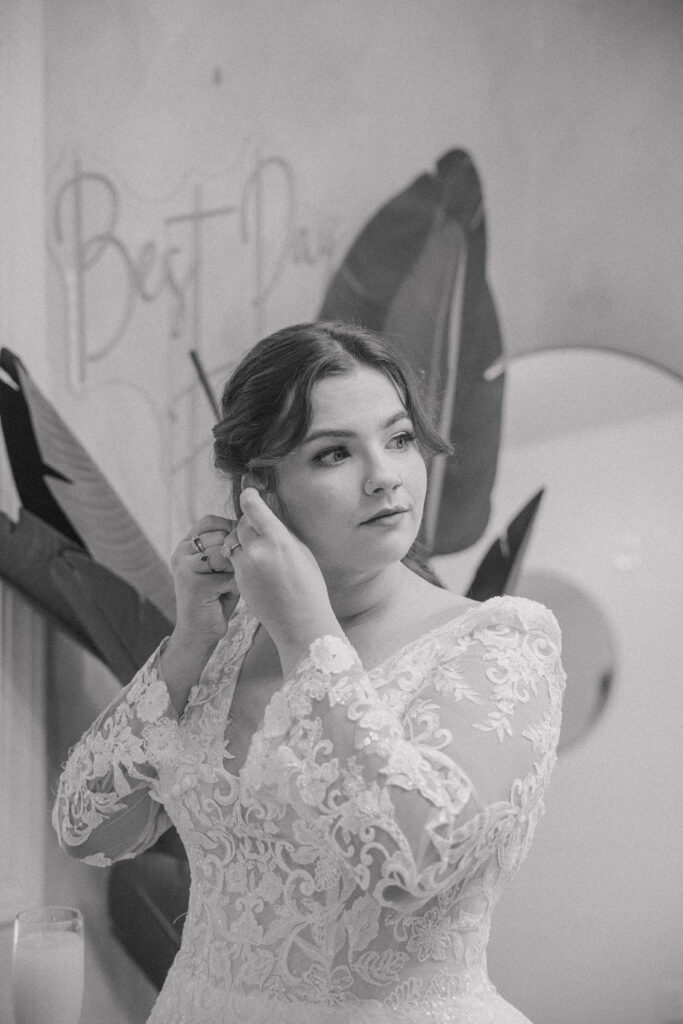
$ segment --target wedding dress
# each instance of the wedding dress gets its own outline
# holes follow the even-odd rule
[[[53,819],[63,846],[78,847],[86,862],[103,865],[141,853],[173,822],[187,848],[192,877],[189,908],[179,951],[147,1024],[520,1024],[528,1020],[501,997],[488,979],[486,959],[491,913],[503,887],[525,857],[543,807],[543,796],[556,756],[564,684],[558,624],[546,607],[523,598],[503,597],[487,600],[402,647],[382,664],[365,672],[353,647],[340,637],[316,639],[294,674],[271,699],[240,767],[231,753],[230,706],[240,668],[259,624],[241,602],[180,718],[174,710],[153,656],[74,748],[62,774]]]

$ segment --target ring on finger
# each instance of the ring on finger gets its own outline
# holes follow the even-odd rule
[[[223,551],[225,557],[229,558],[236,549],[243,547],[239,541],[235,541],[229,545],[225,544]]]
[[[198,553],[204,553],[206,549],[199,535],[196,534],[192,536],[191,541],[193,546]]]

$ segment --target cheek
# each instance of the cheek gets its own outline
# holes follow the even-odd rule
[[[301,539],[306,542],[320,536],[329,535],[330,531],[338,530],[340,525],[352,518],[348,504],[350,489],[339,471],[335,471],[324,480],[308,474],[299,474],[283,482],[278,490],[285,514],[286,525]]]
[[[424,459],[420,453],[415,451],[410,460],[410,464],[407,468],[404,478],[405,485],[410,492],[414,502],[419,508],[423,505],[425,500],[427,487],[427,467]]]

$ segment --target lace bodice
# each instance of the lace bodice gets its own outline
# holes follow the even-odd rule
[[[103,864],[141,852],[173,822],[187,849],[193,883],[181,946],[149,1024],[236,1024],[240,1022],[335,1024],[434,1020],[462,1024],[521,1022],[524,1018],[499,997],[487,977],[486,954],[491,912],[503,887],[525,857],[543,806],[543,796],[556,756],[564,678],[557,622],[545,607],[522,598],[501,597],[483,603],[408,644],[375,669],[365,671],[353,647],[338,636],[316,639],[294,674],[271,699],[240,770],[231,771],[230,706],[240,668],[258,624],[241,604],[179,719],[153,657],[74,748],[62,774],[53,819],[62,844],[78,848],[88,863]]]

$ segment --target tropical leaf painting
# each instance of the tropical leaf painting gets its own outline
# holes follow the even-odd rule
[[[487,526],[498,457],[504,381],[500,329],[486,274],[486,234],[481,184],[472,160],[464,150],[453,149],[437,162],[434,174],[424,173],[377,211],[357,237],[330,284],[318,316],[322,319],[342,319],[381,331],[414,366],[423,382],[430,411],[454,445],[455,455],[432,459],[422,539],[426,555],[453,553],[475,544]],[[0,575],[15,585],[81,643],[102,658],[123,682],[173,626],[175,611],[172,579],[168,568],[97,466],[36,386],[18,358],[4,348],[0,352],[0,422],[21,508],[17,521],[0,511]],[[539,494],[510,526],[507,536],[489,551],[471,585],[470,597],[508,590],[538,506]]]
[[[63,592],[52,577],[51,566],[69,550],[83,550],[73,541],[24,509],[20,509],[17,521],[0,511],[0,577],[10,583],[37,607],[45,613],[76,641],[94,654],[99,655],[98,650],[80,619],[73,611],[69,603],[65,602]]]
[[[461,551],[479,540],[488,523],[499,448],[504,380],[501,337],[496,311],[486,277],[486,238],[482,191],[476,168],[466,151],[454,148],[437,161],[435,174],[423,174],[383,206],[360,232],[330,284],[320,310],[320,318],[349,321],[381,332],[410,362],[423,380],[431,413],[455,446],[455,455],[432,459],[422,539],[428,555]]]
[[[165,635],[171,631],[175,618],[175,602],[172,578],[169,569],[97,466],[32,380],[18,358],[7,349],[0,350],[0,420],[11,471],[22,507],[17,521],[3,513],[0,519],[0,573],[92,652],[97,653],[121,681],[127,681]]]
[[[0,353],[0,366],[16,385],[14,389],[3,381],[0,393],[0,417],[13,476],[23,506],[64,534],[81,543],[96,560],[120,576],[170,618],[175,616],[174,590],[169,570],[96,464],[36,386],[17,357],[4,348]]]
[[[522,560],[545,489],[541,487],[514,517],[503,534],[492,543],[481,560],[466,594],[471,599],[482,601],[501,594],[514,592]]]
[[[100,658],[124,685],[129,681],[164,637],[172,631],[173,623],[152,602],[144,598],[122,578],[90,557],[86,552],[68,551],[51,566],[51,575],[65,602],[80,621],[90,640],[96,647]]]

